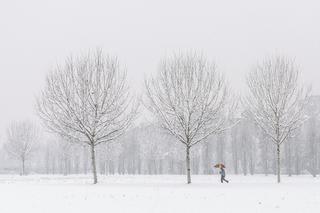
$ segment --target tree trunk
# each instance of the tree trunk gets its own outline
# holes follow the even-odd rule
[[[285,143],[284,148],[285,164],[286,171],[289,177],[290,171],[289,173],[290,169],[289,166],[290,158],[289,147],[290,143]]]
[[[108,163],[106,162],[108,161],[107,158],[104,162],[104,175],[107,175],[109,171]]]
[[[242,163],[243,167],[243,173],[246,177],[247,173],[247,154],[244,150],[243,155],[243,165]]]
[[[296,158],[295,156],[295,174],[298,175],[300,174],[300,158],[298,149],[296,146],[295,154]]]
[[[191,182],[191,174],[190,169],[191,171],[190,166],[190,148],[188,145],[186,148],[186,161],[187,177],[187,184],[190,184]]]
[[[253,175],[254,175],[254,168],[255,170],[254,162],[252,154],[253,151],[251,149],[249,160],[250,174]]]
[[[234,170],[235,174],[238,174],[238,151],[236,150],[233,151],[233,156]]]
[[[65,155],[63,158],[63,166],[64,164],[63,169],[63,175],[66,176],[67,176],[67,172],[68,174],[67,169],[68,165],[67,164],[67,158]]]
[[[89,159],[88,156],[87,147],[83,147],[83,170],[84,174],[87,174],[88,172],[88,163]]]
[[[267,177],[269,169],[268,159],[269,161],[268,156],[268,146],[266,142],[267,141],[262,141],[263,143],[262,147],[263,151],[262,150],[262,154],[261,158],[262,156],[263,166],[264,173]]]
[[[97,173],[96,169],[95,154],[95,149],[94,145],[89,146],[91,147],[91,156],[92,170],[94,182],[92,183],[97,184],[98,180],[97,182]]]
[[[292,147],[290,143],[287,145],[289,145],[288,148],[289,148],[288,152],[289,150],[289,154],[288,169],[288,176],[292,176],[292,152],[291,154],[292,150]]]
[[[277,182],[280,183],[280,144],[277,144]]]
[[[21,164],[22,168],[20,169],[22,169],[21,174],[22,176],[25,175],[25,160],[26,159],[22,158],[22,166]]]

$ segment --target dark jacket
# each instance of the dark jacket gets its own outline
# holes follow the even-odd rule
[[[222,167],[220,172],[221,176],[225,176],[225,171]]]

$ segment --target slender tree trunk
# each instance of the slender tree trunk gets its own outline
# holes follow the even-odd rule
[[[288,169],[288,175],[291,176],[292,176],[292,146],[290,142],[288,145],[289,151],[288,149],[289,152],[289,156],[288,167],[289,171]]]
[[[269,151],[268,147],[269,148],[267,144],[267,141],[265,141],[265,138],[263,142],[262,140],[263,144],[263,151],[262,155],[264,163],[264,172],[266,176],[269,174]]]
[[[242,163],[243,167],[243,173],[246,177],[247,173],[247,154],[244,150],[243,155],[243,165]]]
[[[108,169],[107,158],[104,162],[104,175],[107,175],[108,173]]]
[[[79,165],[80,159],[78,154],[76,157],[75,168],[76,175],[77,174],[79,174]]]
[[[50,161],[50,157],[48,145],[47,144],[46,151],[46,156],[45,157],[46,165],[45,169],[46,167],[46,174],[49,174],[49,170],[50,164],[49,165]]]
[[[66,176],[67,176],[67,160],[66,156],[63,156],[63,175]]]
[[[296,146],[295,154],[296,158],[295,156],[295,174],[298,175],[300,174],[300,157],[299,152],[297,147]]]
[[[249,162],[250,166],[249,164],[250,170],[250,174],[253,175],[254,175],[254,162],[252,154],[252,149],[250,152]]]
[[[20,169],[22,169],[21,174],[22,176],[25,175],[25,160],[26,159],[22,158],[22,163],[21,161],[22,165],[21,164],[22,168]]]
[[[138,159],[138,169],[137,167],[138,171],[138,174],[141,175],[142,173],[141,163],[141,159],[139,157]]]
[[[56,158],[55,155],[52,161],[52,174],[55,174],[56,170]]]
[[[278,142],[277,147],[277,182],[280,183],[280,145]]]
[[[207,142],[205,142],[204,145],[205,150],[203,151],[205,151],[203,163],[203,168],[204,166],[203,173],[206,174],[210,174],[210,165],[209,161],[210,163],[209,156],[209,143]]]
[[[238,150],[235,149],[233,152],[233,156],[234,170],[235,174],[238,174]]]
[[[190,161],[190,148],[188,145],[186,148],[186,161],[187,177],[187,183],[190,184],[191,182],[191,176]]]
[[[94,182],[94,184],[97,184],[98,180],[97,179],[97,172],[96,168],[95,153],[95,149],[94,145],[89,146],[91,147],[91,156],[92,170]]]
[[[159,161],[159,172],[157,173],[162,174],[163,174],[163,161],[161,158]]]

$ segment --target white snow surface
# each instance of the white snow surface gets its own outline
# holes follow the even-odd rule
[[[92,184],[91,176],[87,175],[60,176],[56,175],[33,175],[22,177],[18,176],[0,175],[0,213],[7,213],[62,213],[66,212],[71,213],[108,213],[161,213],[210,213],[216,212],[223,213],[237,213],[241,212],[250,213],[274,213],[278,212],[304,213],[320,213],[320,178],[314,178],[310,176],[282,176],[282,184],[276,184],[276,177],[272,175],[268,176],[258,175],[251,176],[231,175],[226,178],[232,181],[228,184],[220,184],[218,175],[192,175],[193,184],[185,185],[186,177],[177,175],[141,176],[120,175],[110,176],[99,176],[99,182],[96,186]]]

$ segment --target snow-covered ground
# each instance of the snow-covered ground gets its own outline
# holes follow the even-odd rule
[[[269,213],[279,212],[304,213],[320,213],[320,178],[314,178],[307,176],[282,177],[283,183],[279,184],[275,183],[276,177],[272,175],[266,177],[262,175],[248,176],[227,176],[232,181],[228,184],[219,184],[219,176],[192,176],[194,182],[190,185],[185,184],[185,176],[179,176],[99,176],[100,183],[96,185],[91,184],[91,176],[38,176],[33,175],[24,177],[16,176],[0,175],[0,213],[7,213],[24,212],[29,213],[62,213],[66,212],[71,213],[116,213],[120,212],[137,213],[169,212],[176,213],[187,213],[192,212],[197,213],[222,212],[231,213],[235,212],[256,213],[264,212]]]

